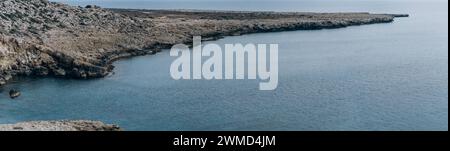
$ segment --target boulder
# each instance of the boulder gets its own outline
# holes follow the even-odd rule
[[[22,94],[17,90],[14,89],[10,90],[9,94],[11,99],[14,99],[20,96]]]

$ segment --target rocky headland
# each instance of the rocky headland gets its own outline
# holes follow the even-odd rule
[[[76,121],[37,121],[25,122],[14,124],[0,124],[0,131],[122,131],[122,129],[116,125],[111,125],[96,121],[74,120]]]
[[[311,30],[348,27],[346,26],[380,23],[388,23],[394,21],[394,17],[407,17],[407,15],[356,13],[288,13],[266,12],[235,12],[211,11],[161,10],[143,10],[105,9],[95,6],[77,7],[45,0],[0,0],[0,85],[3,85],[16,76],[50,76],[85,79],[90,78],[99,78],[108,75],[113,69],[112,62],[118,59],[131,56],[153,54],[164,48],[168,48],[175,44],[192,42],[192,36],[203,36],[203,39],[213,40],[225,36],[229,36],[261,32],[268,32],[298,30]]]
[[[45,0],[0,0],[0,86],[5,85],[10,80],[18,76],[48,76],[83,79],[104,77],[113,70],[112,62],[118,59],[132,56],[154,54],[175,44],[183,43],[190,44],[193,36],[202,36],[204,40],[213,40],[228,36],[233,36],[252,33],[300,30],[312,30],[338,28],[359,25],[393,22],[396,17],[408,17],[408,15],[400,14],[341,13],[301,13],[218,11],[170,10],[105,9],[95,6],[77,7]],[[0,125],[0,131],[116,131],[121,129],[116,126],[94,121],[37,121],[14,124]],[[20,92],[16,90],[10,90],[11,99],[20,96]]]

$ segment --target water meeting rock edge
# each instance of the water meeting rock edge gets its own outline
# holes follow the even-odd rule
[[[341,13],[257,12],[227,11],[162,10],[112,9],[105,9],[95,6],[79,7],[43,0],[0,0],[0,86],[4,85],[13,78],[19,76],[50,76],[81,79],[100,78],[109,74],[113,69],[112,62],[122,58],[143,55],[154,54],[173,45],[182,43],[187,44],[191,43],[193,36],[202,36],[204,40],[215,40],[227,36],[233,36],[252,33],[303,30],[311,30],[340,28],[357,25],[394,22],[395,17],[408,17],[408,15],[400,14]],[[93,121],[38,121],[4,125],[0,125],[0,130],[78,131],[103,130],[122,130],[116,126]]]
[[[51,76],[83,79],[104,77],[113,70],[112,62],[121,58],[142,55],[152,54],[176,44],[192,42],[192,36],[203,36],[203,39],[211,40],[218,39],[223,37],[253,33],[298,30],[310,30],[347,27],[347,26],[380,23],[388,23],[393,21],[395,17],[404,17],[408,15],[356,13],[288,13],[266,12],[198,11],[174,10],[141,10],[119,9],[103,9],[97,6],[77,7],[45,0],[0,0],[0,85],[3,85],[16,76]]]

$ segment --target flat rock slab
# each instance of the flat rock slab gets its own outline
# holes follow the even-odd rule
[[[102,122],[96,121],[77,120],[73,121],[39,121],[23,122],[15,124],[0,124],[0,131],[121,131],[122,129],[116,125],[105,124]]]

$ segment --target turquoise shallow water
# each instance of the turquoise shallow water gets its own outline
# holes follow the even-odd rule
[[[106,78],[86,81],[48,78],[33,79],[27,78],[19,80],[0,89],[0,123],[12,123],[31,120],[84,119],[99,120],[111,123],[116,123],[128,130],[448,130],[448,7],[446,3],[436,2],[398,2],[382,1],[362,3],[337,3],[311,2],[306,5],[291,5],[285,10],[282,3],[270,7],[263,4],[259,6],[245,7],[266,10],[329,11],[362,11],[394,13],[411,13],[411,18],[399,18],[394,23],[352,27],[340,29],[256,34],[225,38],[214,42],[218,44],[233,43],[276,43],[280,44],[279,61],[280,68],[279,87],[274,91],[258,91],[258,81],[175,81],[170,78],[169,67],[173,60],[166,51],[153,56],[143,56],[116,62],[115,74]],[[10,100],[5,92],[11,88],[21,89],[23,95],[15,100]],[[245,10],[243,4],[236,7],[224,4],[222,8],[226,9]],[[212,9],[220,6],[202,3]],[[187,5],[176,5],[181,8],[194,8]],[[158,7],[153,5],[139,5],[148,8]],[[118,5],[111,3],[102,3],[110,7]]]

